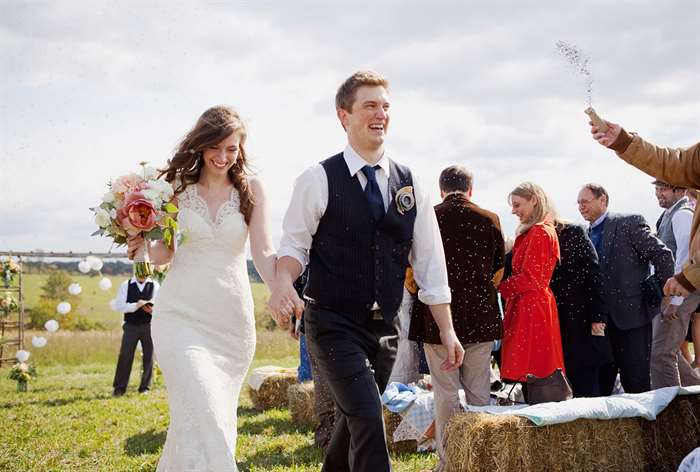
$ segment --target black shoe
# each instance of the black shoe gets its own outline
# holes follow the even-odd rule
[[[124,395],[125,395],[125,391],[121,390],[114,390],[112,396],[115,397],[120,397]]]
[[[150,391],[150,389],[144,389],[142,390],[138,390],[138,393],[141,394],[148,394]]]

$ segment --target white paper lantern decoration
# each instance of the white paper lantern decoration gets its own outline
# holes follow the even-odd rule
[[[106,277],[103,277],[99,282],[99,287],[104,291],[108,290],[112,287],[112,283],[110,279]]]
[[[72,295],[78,295],[82,292],[82,288],[79,283],[71,283],[68,288],[68,292]]]
[[[56,332],[59,328],[59,323],[55,320],[52,319],[47,321],[44,326],[45,329],[50,332]]]
[[[61,302],[57,305],[56,310],[60,315],[65,315],[69,313],[70,312],[72,307],[71,307],[70,303],[66,302]]]
[[[30,352],[25,350],[18,350],[16,353],[16,359],[20,362],[25,362],[29,359],[30,355]]]
[[[87,256],[86,261],[89,265],[91,269],[96,271],[100,271],[103,266],[103,261],[99,258],[95,256]]]
[[[86,261],[82,261],[78,264],[78,268],[81,273],[86,274],[90,272],[91,268],[90,264]]]
[[[47,344],[47,340],[45,337],[41,336],[33,336],[32,339],[32,345],[37,348],[41,348],[45,346]]]

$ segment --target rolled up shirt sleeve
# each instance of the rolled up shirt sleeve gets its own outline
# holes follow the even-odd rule
[[[286,256],[293,257],[304,267],[309,263],[309,252],[321,218],[327,206],[328,196],[328,181],[323,167],[319,164],[308,169],[297,178],[289,205],[283,220],[283,232],[278,253],[278,258]]]
[[[451,293],[449,287],[445,256],[440,232],[435,212],[428,195],[423,192],[422,187],[416,180],[414,175],[414,192],[416,200],[416,219],[414,225],[414,235],[412,247],[409,256],[409,261],[412,267],[414,278],[419,288],[418,295],[419,300],[427,305],[437,305],[451,302]]]

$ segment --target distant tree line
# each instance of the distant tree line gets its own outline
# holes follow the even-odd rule
[[[79,274],[78,265],[77,260],[69,261],[51,261],[49,262],[40,260],[36,261],[30,261],[24,260],[22,263],[24,273],[41,273],[59,271],[75,274]],[[127,276],[132,274],[132,262],[117,261],[105,261],[101,271],[102,275],[123,275]],[[247,260],[247,268],[249,276],[251,282],[263,282],[255,267],[252,260]]]

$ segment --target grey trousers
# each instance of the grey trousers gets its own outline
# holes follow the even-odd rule
[[[680,351],[680,346],[686,336],[690,320],[700,301],[700,295],[691,293],[677,309],[678,318],[674,320],[663,320],[660,314],[653,319],[653,332],[651,356],[651,384],[653,389],[671,386],[681,386],[700,385],[700,374],[690,366]]]
[[[445,466],[444,429],[450,418],[456,413],[461,411],[460,399],[458,393],[460,389],[464,389],[466,400],[469,405],[482,406],[490,405],[490,363],[493,341],[463,345],[465,352],[463,364],[459,369],[447,372],[441,370],[440,366],[447,357],[447,350],[441,345],[424,343],[425,353],[430,370],[434,393],[437,449],[440,461],[437,470],[442,471]]]

